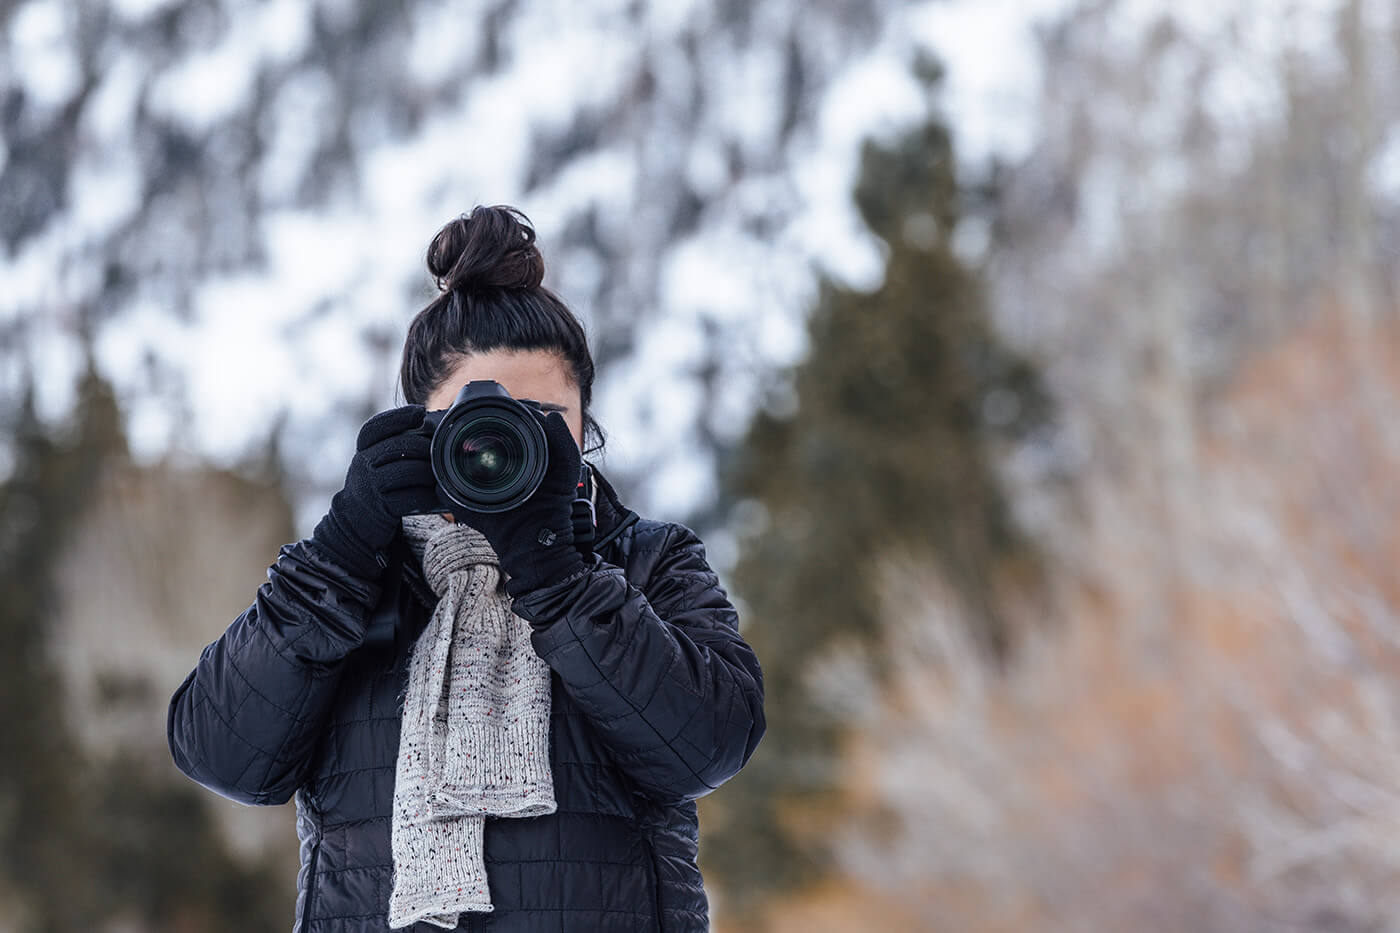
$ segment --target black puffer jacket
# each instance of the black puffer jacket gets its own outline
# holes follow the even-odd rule
[[[513,603],[516,613],[533,623],[532,645],[552,669],[551,760],[558,812],[534,818],[487,818],[483,843],[494,912],[462,914],[458,929],[526,933],[573,931],[706,931],[707,900],[697,865],[697,818],[694,800],[733,776],[750,758],[765,729],[761,666],[737,630],[736,612],[706,561],[703,544],[685,525],[636,518],[600,473],[597,534],[603,543],[583,576],[523,595]],[[189,778],[226,797],[250,805],[276,805],[295,797],[301,854],[294,933],[385,933],[391,881],[390,818],[408,658],[436,600],[400,535],[390,567],[379,581],[356,580],[310,539],[283,546],[251,605],[210,645],[170,701],[167,736],[175,763]],[[442,929],[424,921],[409,928],[417,933]]]

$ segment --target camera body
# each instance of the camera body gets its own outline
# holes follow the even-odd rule
[[[427,412],[422,425],[413,432],[431,437],[431,461],[440,507],[412,513],[450,512],[460,509],[487,513],[504,512],[525,502],[538,488],[548,469],[548,445],[543,423],[546,414],[538,401],[514,398],[495,380],[474,380],[464,385],[448,409]],[[591,492],[591,475],[586,463],[580,469],[580,495]]]

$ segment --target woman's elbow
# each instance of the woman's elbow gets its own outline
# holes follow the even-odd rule
[[[167,712],[167,742],[174,765],[186,777],[203,787],[227,799],[249,806],[280,805],[290,800],[300,782],[296,775],[287,770],[279,774],[268,763],[268,757],[226,728],[207,702],[199,702],[190,691],[193,673],[172,696]]]
[[[766,719],[764,714],[762,690],[760,688],[746,696],[745,700],[736,705],[736,714],[729,719],[725,732],[717,743],[714,756],[697,774],[700,783],[687,796],[693,799],[711,792],[738,774],[753,756],[766,730]]]

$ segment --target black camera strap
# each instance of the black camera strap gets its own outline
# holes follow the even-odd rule
[[[593,543],[593,548],[599,551],[623,532],[628,527],[638,521],[640,517],[636,512],[629,509],[625,517],[609,533]]]
[[[628,509],[622,520],[608,534],[597,539],[596,515],[593,499],[595,488],[591,465],[585,462],[582,467],[578,496],[573,502],[572,511],[574,543],[587,563],[595,552],[599,552],[640,517],[635,511]]]
[[[591,555],[593,550],[596,531],[596,522],[593,504],[591,500],[577,497],[572,504],[572,523],[574,544],[586,562]]]

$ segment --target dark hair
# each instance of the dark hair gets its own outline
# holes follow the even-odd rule
[[[544,265],[529,219],[515,207],[479,206],[444,225],[434,236],[427,250],[427,266],[442,294],[420,311],[408,325],[400,372],[400,387],[406,404],[425,404],[463,359],[474,353],[503,349],[519,351],[552,350],[568,362],[580,394],[585,441],[591,435],[596,443],[585,450],[586,454],[601,450],[606,437],[590,411],[595,368],[581,322],[556,294],[542,285]]]

